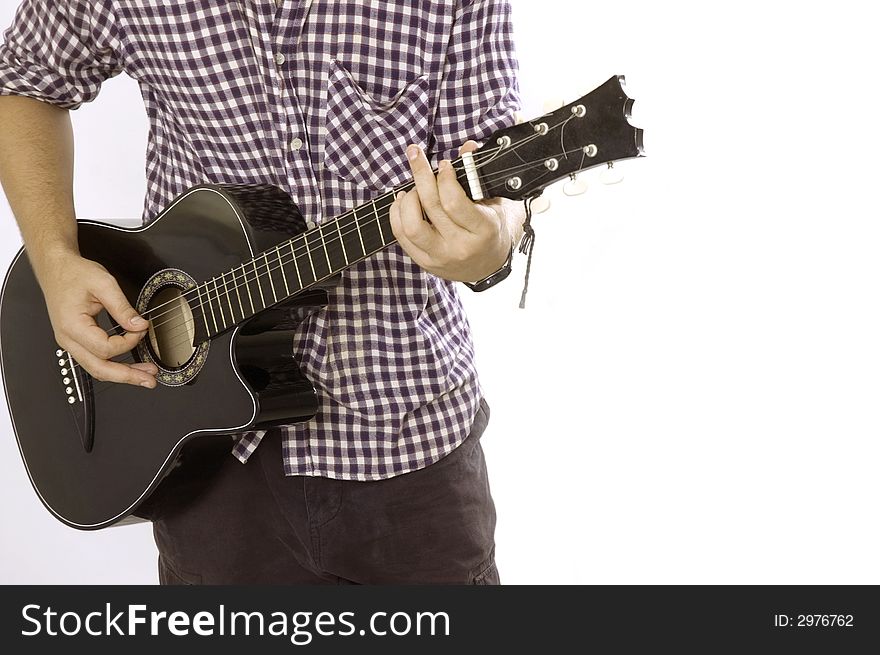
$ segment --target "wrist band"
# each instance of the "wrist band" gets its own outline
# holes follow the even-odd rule
[[[514,246],[512,245],[506,262],[498,270],[486,277],[476,282],[464,282],[473,292],[480,292],[486,290],[502,281],[510,275],[512,268],[512,261]]]

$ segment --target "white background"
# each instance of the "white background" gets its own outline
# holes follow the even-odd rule
[[[516,260],[514,277],[490,293],[466,296],[493,418],[484,440],[498,512],[498,561],[505,583],[880,583],[880,528],[877,520],[880,363],[878,296],[880,231],[874,187],[878,105],[873,21],[857,2],[606,2],[513,0],[527,118],[542,113],[546,98],[575,99],[616,73],[625,73],[637,103],[633,122],[645,128],[648,158],[626,164],[623,184],[605,187],[591,174],[588,194],[573,199],[551,190],[552,209],[534,219],[538,235],[528,308],[517,309],[525,258]],[[84,534],[62,526],[41,507],[25,475],[8,422],[1,420],[0,578],[5,582],[153,583],[156,555],[148,526],[137,526]],[[97,102],[74,113],[77,142],[76,201],[82,218],[136,217],[141,209],[146,122],[135,84],[121,77],[108,83]],[[21,242],[6,204],[0,205],[0,263],[10,261]],[[16,1],[0,0],[0,25],[10,24]]]

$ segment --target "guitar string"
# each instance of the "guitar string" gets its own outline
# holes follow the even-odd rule
[[[564,129],[566,124],[575,118],[573,115],[568,117],[560,123],[548,129],[547,133],[536,132],[525,137],[514,145],[505,148],[500,145],[497,147],[488,148],[484,151],[476,153],[474,157],[476,168],[482,168],[498,157],[501,153],[510,154],[514,152],[518,149],[537,139],[544,137],[552,131],[561,127]],[[378,196],[371,201],[374,205],[378,202],[397,195],[401,191],[410,189],[414,186],[411,182],[393,189],[385,194]],[[241,269],[243,277],[245,278],[245,284],[253,280],[246,280],[247,271],[244,268],[250,263],[256,264],[256,258],[250,262],[246,262],[230,271],[226,271],[220,275],[221,279],[228,274],[232,274],[234,279],[235,270]],[[177,302],[177,297],[150,309],[143,314],[148,314],[156,311],[167,305]],[[490,176],[483,180],[484,183],[491,183],[498,179],[499,174],[504,175],[505,169],[499,171],[496,171]],[[356,208],[343,214],[331,222],[337,223],[351,214],[357,222]],[[308,250],[309,246],[305,237],[306,233],[299,235],[293,238],[295,239],[302,238],[304,242],[301,248]],[[453,169],[457,171],[465,170],[464,167],[458,169],[456,165],[463,162],[462,157],[452,162]],[[205,287],[216,280],[217,276],[214,277],[196,287],[206,286]],[[254,280],[264,273],[257,273],[255,265],[255,275]],[[191,294],[193,290],[198,290],[195,286],[193,289],[189,289],[185,295]],[[161,314],[153,317],[153,319],[158,318]],[[301,253],[294,253],[294,257]],[[433,169],[436,174],[437,170]],[[403,188],[408,186],[408,189]],[[280,249],[280,246],[275,248]]]
[[[195,318],[187,319],[180,321],[176,327],[178,332],[183,330],[183,334],[176,335],[178,340],[167,345],[174,346],[180,345],[185,342],[185,340],[189,338],[189,330],[188,325],[195,322]],[[521,169],[536,166],[543,163],[544,159],[534,161],[528,164],[528,162],[511,169]],[[302,291],[309,287],[314,285],[336,274],[336,272],[331,272],[329,275],[310,283],[299,291]],[[382,218],[377,215],[377,217],[369,219],[365,224],[376,223]],[[559,156],[567,156],[567,154],[581,150],[579,147],[570,151],[559,153]],[[367,253],[365,256],[351,263],[356,263],[368,257],[374,253]],[[131,350],[126,353],[122,353],[119,357],[124,357],[127,355],[131,356]],[[80,366],[75,360],[71,368],[74,369]],[[545,177],[553,172],[548,170],[539,179]],[[167,321],[157,324],[154,328],[169,322],[174,322],[172,319],[171,321]],[[277,270],[282,266],[277,266],[270,269],[266,272]],[[132,356],[129,362],[134,364],[137,360]],[[234,313],[230,308],[230,315],[235,321]],[[232,286],[232,289],[240,288],[245,285]],[[118,359],[112,360],[122,363],[129,363]],[[391,244],[384,244],[379,250],[383,249],[386,246]],[[224,291],[224,294],[228,296],[228,292]],[[356,231],[352,229],[349,233]],[[253,278],[249,281],[252,281],[257,278]],[[265,273],[260,273],[260,275],[265,275]],[[328,242],[332,243],[333,239]],[[318,252],[315,250],[311,252]],[[219,294],[218,296],[218,303],[219,301]],[[166,314],[171,312],[165,312]],[[116,326],[117,329],[120,326]]]
[[[167,345],[166,347],[170,346],[174,346],[181,345],[186,340],[190,339],[190,328],[189,326],[194,324],[195,318],[185,319],[183,321],[179,321],[178,325],[176,327],[176,331],[180,334],[176,335],[173,333],[167,335],[171,338],[178,337],[177,340]],[[231,303],[229,303],[229,307],[230,317],[234,321],[239,320],[235,318]],[[527,163],[516,168],[522,168],[525,166],[532,166],[537,165],[538,161],[531,163]],[[377,215],[376,218],[370,219],[371,224],[373,222],[379,223],[377,222],[382,218]],[[315,282],[311,282],[308,286],[311,286],[322,280],[316,280]],[[540,177],[545,177],[553,171],[549,171]],[[132,355],[130,360],[133,364],[136,360]],[[78,366],[75,361],[71,368],[74,369]],[[155,328],[165,323],[174,321],[167,321],[156,325]],[[229,299],[228,286],[226,290],[227,300]],[[335,274],[332,270],[329,275],[324,278],[329,277]],[[362,259],[366,257],[373,253],[367,253]],[[273,270],[277,270],[280,266],[269,270],[270,273],[272,269]],[[388,244],[384,244],[380,250],[386,246]],[[233,286],[233,289],[236,289],[236,286]],[[219,301],[219,293],[218,295],[218,303]],[[129,356],[132,353],[129,351]],[[243,285],[237,285],[239,287]],[[118,359],[113,361],[119,361]],[[125,354],[121,355],[124,356]]]
[[[274,249],[278,254],[272,266],[267,263],[258,263],[259,257],[212,278],[187,290],[178,297],[160,304],[142,313],[145,317],[163,307],[174,304],[179,304],[179,300],[195,293],[199,296],[202,288],[209,302],[212,302],[210,284],[214,282],[218,289],[214,295],[220,303],[219,285],[224,285],[223,295],[229,296],[229,288],[225,280],[225,275],[232,275],[232,290],[240,289],[255,281],[262,279],[286,265],[293,262],[303,254],[321,253],[321,246],[312,247],[307,238],[314,231],[310,231],[278,245]],[[320,236],[324,251],[327,245],[343,241],[343,237],[356,233],[377,219],[373,218],[366,219],[358,218],[354,210],[344,214],[321,228],[329,227],[331,234]],[[372,200],[370,204],[378,205],[385,200],[391,200],[390,204],[380,207],[376,206],[373,213],[386,209],[393,203],[393,197],[398,193],[412,189],[415,185],[408,183]],[[490,184],[506,176],[511,172],[532,166],[538,162],[524,162],[515,166],[497,171],[483,179],[483,183]],[[334,235],[331,225],[335,224],[339,226],[341,220],[353,216],[355,223],[347,225],[344,232],[338,227]],[[177,313],[178,307],[172,307],[165,312],[151,317],[153,321],[167,314]],[[303,243],[295,248],[291,242],[302,237]],[[254,277],[249,277],[248,264],[254,268]],[[458,168],[453,165],[456,172],[465,171],[464,167]],[[112,325],[111,329],[119,328],[119,325]],[[241,270],[241,280],[236,274]],[[281,249],[289,245],[282,254]],[[567,157],[567,152],[561,154]],[[233,318],[235,313],[230,312]],[[199,300],[200,306],[204,304]],[[291,251],[288,255],[287,250]]]
[[[515,144],[505,148],[501,146],[490,148],[483,152],[477,152],[474,156],[476,168],[479,169],[490,163],[496,158],[502,154],[511,154],[520,148],[534,140],[546,136],[549,132],[561,127],[564,128],[567,123],[574,119],[574,116],[570,116],[561,123],[549,128],[547,134],[543,134],[536,132],[524,138]],[[415,185],[411,182],[399,186],[386,193],[375,198],[370,202],[374,203],[396,196],[399,192],[413,188]],[[483,180],[484,183],[491,183],[504,176],[506,168],[494,173]],[[341,215],[332,222],[337,222],[351,215],[357,220],[356,212],[357,208]],[[243,277],[247,273],[244,267],[250,262],[246,262],[230,271],[224,272],[221,276],[229,273],[233,273],[238,269],[242,269]],[[177,298],[161,304],[144,313],[154,312],[164,306],[176,302]],[[454,170],[459,171],[467,170],[463,167],[457,169],[456,164],[464,163],[462,157],[452,162]],[[304,243],[302,247],[307,250],[308,246],[304,236],[311,232],[298,235],[293,239],[303,238]],[[216,280],[217,275],[209,280],[197,286],[206,285]],[[191,293],[194,289],[190,289],[187,293]],[[439,171],[432,169],[435,174]],[[353,231],[351,231],[345,234],[349,234]]]
[[[244,267],[247,263],[237,268],[241,268],[242,272],[242,280],[244,280],[244,284],[238,284],[238,280],[234,274],[235,268],[234,270],[223,274],[233,273],[233,280],[234,284],[231,290],[237,290],[258,279],[269,274],[273,271],[281,269],[285,264],[295,260],[296,256],[285,262],[280,256],[278,259],[279,265],[272,267],[266,266],[266,270],[258,272],[255,267],[255,275],[252,279],[247,277],[247,273]],[[545,156],[540,159],[533,162],[523,162],[522,164],[512,167],[493,172],[492,176],[487,176],[483,181],[488,184],[494,181],[498,178],[508,175],[511,171],[520,170],[538,165],[546,160]],[[382,201],[388,199],[392,196],[404,190],[413,188],[415,185],[411,182],[396,188],[392,191],[371,201],[377,204]],[[536,134],[524,139],[523,142],[517,144],[517,146],[507,148],[505,154],[513,151],[514,149],[523,145],[527,142],[546,135]],[[193,323],[195,319],[187,319],[179,323],[177,328],[186,332],[183,336],[188,336],[189,332],[188,324]],[[310,254],[317,252],[319,252],[318,248],[312,249],[309,243],[306,241],[301,248],[297,255],[302,254],[303,250]],[[376,218],[371,218],[361,224],[363,227],[372,223],[378,223],[382,218],[377,213]],[[342,241],[342,237],[335,237],[335,236],[328,239],[322,239],[322,244],[333,243],[337,241]],[[580,148],[576,148],[569,151],[564,151],[555,156],[563,156],[567,157],[569,153],[583,150]],[[360,225],[356,225],[354,229],[347,230],[346,232],[342,233],[342,236],[353,233],[360,230]],[[229,287],[225,284],[225,280],[221,275],[221,279],[224,283],[224,295],[226,295],[229,301]],[[215,277],[199,286],[206,286],[205,294],[208,295],[210,302],[210,294],[207,290],[207,285],[216,279],[216,275]],[[162,313],[162,314],[156,316],[153,320],[167,314],[179,311],[179,307]],[[573,118],[568,118],[560,124],[548,129],[555,129],[559,127],[563,127]],[[184,294],[163,304],[165,305],[179,302],[180,298],[182,298]],[[231,302],[230,305],[230,318],[236,321],[239,319],[235,319],[234,312],[231,307]],[[317,280],[310,283],[300,291],[304,290],[310,286],[312,286],[322,280]],[[220,294],[219,290],[217,293],[218,310],[219,312]],[[164,322],[154,325],[154,328],[169,322],[173,322],[173,320]],[[454,169],[458,172],[464,170],[464,167],[458,168],[453,165]],[[553,171],[548,170],[540,179],[552,173]],[[352,215],[357,220],[356,212],[352,211],[347,213]],[[117,325],[111,327],[111,330],[115,330],[121,327]],[[488,157],[486,163],[488,163],[494,155]],[[78,365],[75,361],[72,368],[76,368]],[[256,265],[256,259],[249,263]],[[380,209],[387,209],[390,205],[382,207]],[[161,306],[157,306],[150,311],[154,311]],[[363,259],[373,253],[369,253],[362,258]],[[335,275],[335,272],[331,272],[330,276]],[[381,249],[390,244],[384,244]],[[187,293],[191,293],[193,289],[187,291]],[[180,342],[176,343],[171,345],[179,345]],[[225,324],[223,329],[227,329]],[[132,358],[132,362],[135,362],[134,358]],[[502,150],[500,147],[496,150]],[[340,219],[345,217],[344,214]],[[381,235],[381,227],[380,229],[380,237]],[[584,159],[582,157],[582,164]]]
[[[254,277],[247,277],[247,271],[243,271],[241,280],[233,273],[232,286],[227,285],[225,279],[226,272],[220,278],[223,285],[223,292],[219,290],[220,284],[217,284],[217,291],[215,291],[214,296],[218,305],[222,302],[221,297],[221,292],[226,298],[226,303],[229,307],[230,318],[234,321],[245,320],[243,315],[241,320],[235,317],[234,306],[230,299],[231,295],[230,290],[238,292],[238,290],[257,280],[262,279],[276,271],[282,271],[282,275],[284,275],[283,267],[292,262],[303,253],[299,250],[294,258],[284,259],[289,255],[285,252],[283,258],[280,254],[272,264],[274,265],[260,264],[265,268],[255,273]],[[317,245],[313,250],[309,247],[304,248],[310,254],[319,253],[326,249],[327,244],[333,245],[343,240],[335,235],[331,235],[322,239],[322,245]],[[366,220],[352,229],[340,233],[344,236],[349,235],[361,231],[361,228],[380,221],[384,219],[384,216],[379,216],[378,212],[373,212],[377,215]],[[153,321],[162,316],[170,314],[179,314],[180,309],[179,301],[186,294],[182,294],[177,298],[164,304],[177,303],[178,306],[155,317]],[[524,168],[536,166],[538,162],[526,162],[515,167],[511,167],[510,171],[520,170]],[[285,298],[289,297],[298,293],[314,283],[310,282],[305,286],[298,290],[293,294],[288,294]],[[211,296],[211,292],[209,290],[205,292],[209,303],[213,303],[214,301]],[[167,323],[161,322],[155,323],[151,326],[155,329]],[[549,170],[536,180],[539,180],[554,172]],[[390,205],[387,205],[377,209],[386,210]],[[211,281],[209,279],[208,283],[204,283],[198,286],[207,286]],[[391,243],[384,243],[383,237],[383,248]],[[112,326],[111,329],[116,329],[121,326]],[[200,301],[200,306],[204,308],[204,303]],[[567,152],[559,154],[567,156]],[[313,269],[311,277],[315,277]],[[380,237],[383,231],[380,227]],[[261,311],[269,306],[267,306],[257,311]],[[280,250],[281,246],[275,249]],[[253,260],[255,265],[257,260]],[[276,300],[275,304],[280,301]],[[353,262],[348,262],[349,265]],[[188,320],[187,323],[192,321]]]

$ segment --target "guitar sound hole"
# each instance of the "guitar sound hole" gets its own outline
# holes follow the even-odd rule
[[[191,309],[181,289],[175,286],[168,286],[156,292],[148,303],[148,315],[150,322],[148,337],[151,353],[158,364],[169,370],[175,370],[184,367],[192,358],[197,349],[193,346],[194,334],[194,321]]]

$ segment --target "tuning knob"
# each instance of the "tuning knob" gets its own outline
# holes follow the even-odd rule
[[[533,214],[540,214],[545,212],[549,209],[551,204],[549,198],[543,195],[533,199],[530,206]]]
[[[587,190],[588,186],[586,182],[580,179],[575,175],[571,175],[569,180],[563,185],[563,191],[566,196],[578,196],[584,194]]]
[[[619,168],[615,168],[613,162],[608,162],[607,169],[600,174],[600,179],[603,184],[608,185],[612,185],[620,183],[625,178]]]

